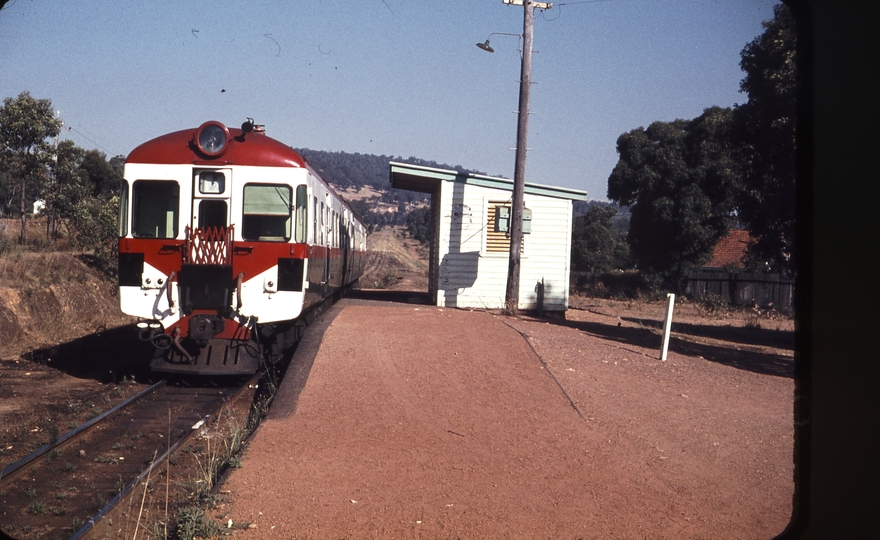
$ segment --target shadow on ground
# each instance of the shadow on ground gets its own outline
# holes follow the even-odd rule
[[[148,366],[152,348],[149,344],[138,340],[135,325],[131,324],[88,335],[63,344],[33,350],[22,357],[27,360],[54,368],[74,377],[85,379],[92,379],[105,383],[118,383],[126,377],[140,382],[149,380]]]
[[[352,299],[415,304],[424,305],[431,305],[431,300],[430,296],[427,292],[415,291],[404,291],[377,289],[355,289],[346,293],[345,297]]]
[[[673,323],[673,331],[677,333],[704,337],[727,342],[723,345],[696,342],[673,336],[668,350],[684,355],[703,358],[710,361],[761,374],[790,378],[794,378],[794,361],[793,357],[772,353],[760,347],[770,347],[794,350],[794,333],[790,332],[756,328],[743,328],[682,323]],[[623,320],[640,324],[639,328],[618,326],[616,322],[607,324],[595,322],[569,321],[559,317],[542,317],[548,322],[577,329],[603,339],[607,339],[623,344],[657,350],[658,357],[663,338],[650,328],[661,329],[662,322],[647,319],[627,318]],[[393,302],[431,305],[429,294],[422,292],[361,289],[349,292],[346,297],[351,299],[384,302]]]
[[[742,327],[694,324],[676,322],[673,318],[672,332],[674,332],[751,345],[755,345],[794,350],[794,333],[790,331],[774,330],[757,327]],[[663,322],[658,320],[628,317],[621,317],[622,320],[662,330]]]
[[[755,346],[743,345],[718,345],[694,342],[673,336],[670,341],[669,350],[684,355],[704,358],[706,360],[761,374],[792,378],[794,377],[794,359],[788,356],[772,353]],[[554,320],[550,318],[549,322],[574,328],[603,339],[608,339],[624,344],[657,350],[658,356],[662,345],[662,337],[647,328],[620,327],[615,324],[608,324],[593,322]],[[726,339],[720,336],[715,339]]]

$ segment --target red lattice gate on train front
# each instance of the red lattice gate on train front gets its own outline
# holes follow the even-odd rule
[[[186,245],[183,262],[188,264],[213,265],[231,265],[231,250],[234,224],[227,227],[211,227],[191,229],[188,225],[185,229]]]

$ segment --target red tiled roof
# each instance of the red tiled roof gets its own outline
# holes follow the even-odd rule
[[[712,258],[704,267],[723,267],[729,265],[733,265],[739,267],[743,267],[743,259],[746,253],[748,245],[751,241],[749,231],[745,230],[731,230],[728,235],[720,240],[716,246]]]

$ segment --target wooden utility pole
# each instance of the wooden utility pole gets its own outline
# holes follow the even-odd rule
[[[532,2],[531,0],[503,0],[505,4],[522,5],[524,10],[523,31],[523,46],[520,85],[514,181],[510,227],[510,250],[505,302],[507,310],[513,313],[518,311],[522,233],[522,222],[529,111],[530,87],[534,16],[534,7],[549,9],[553,4]]]

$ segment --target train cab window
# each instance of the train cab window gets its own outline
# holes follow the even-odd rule
[[[223,194],[225,191],[225,175],[219,171],[201,171],[198,176],[198,186],[200,194]]]
[[[140,180],[133,183],[133,208],[132,231],[133,235],[138,238],[176,238],[178,233],[179,197],[179,186],[177,182],[167,181]]]
[[[291,237],[291,187],[280,185],[246,185],[244,189],[242,227],[242,237],[246,240],[271,241],[288,241]]]
[[[120,203],[118,229],[119,237],[125,237],[128,233],[128,225],[129,215],[128,206],[129,202],[128,198],[129,192],[129,186],[127,182],[123,182],[121,186],[120,195]]]
[[[308,210],[308,206],[307,185],[299,185],[296,189],[295,220],[295,241],[301,243],[307,242]]]
[[[218,227],[225,228],[227,225],[227,201],[220,199],[206,199],[199,202],[198,226],[201,230],[210,227]]]

